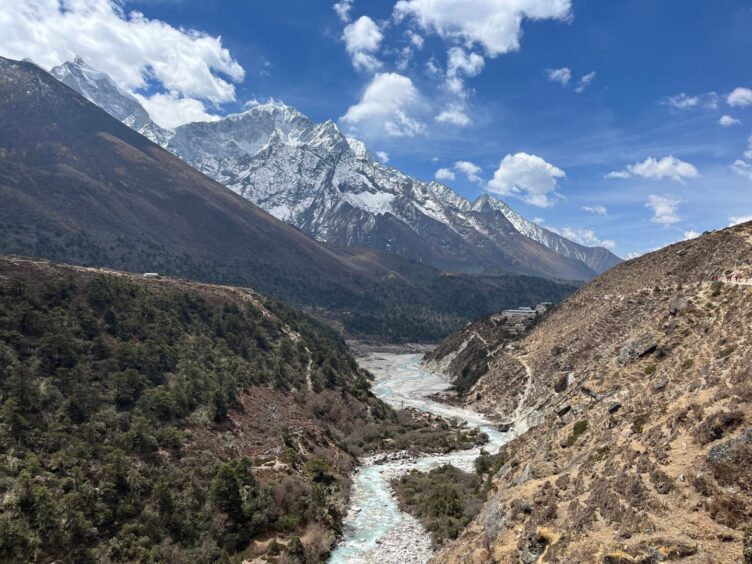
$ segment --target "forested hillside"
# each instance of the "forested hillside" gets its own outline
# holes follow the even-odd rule
[[[358,451],[352,431],[394,415],[368,392],[368,380],[336,336],[303,316],[247,290],[193,284],[172,280],[149,280],[113,273],[18,260],[0,259],[0,438],[6,454],[0,460],[0,559],[7,561],[141,561],[200,562],[224,560],[261,533],[304,534],[314,527],[316,542],[304,545],[311,555],[326,550],[338,527],[348,483],[344,476]],[[294,537],[290,551],[305,550]]]

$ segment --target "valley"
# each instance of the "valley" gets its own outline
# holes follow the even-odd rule
[[[0,21],[6,40],[0,46],[0,563],[299,564],[660,564],[752,564],[752,215],[746,215],[752,171],[752,138],[740,132],[752,109],[752,90],[718,76],[695,95],[669,71],[641,81],[664,61],[655,45],[616,79],[620,56],[605,58],[605,16],[624,19],[633,6],[582,8],[569,0],[398,0],[375,21],[363,13],[378,4],[339,0],[312,18],[311,3],[249,8],[242,2],[220,18],[220,3],[179,2],[187,17],[176,27],[160,20],[175,2],[17,2]],[[532,62],[522,55],[523,28],[534,25],[568,42],[544,45]],[[30,32],[51,14],[62,23],[75,15],[82,32],[64,39]],[[590,60],[573,61],[579,44],[569,36],[586,9],[599,13],[589,24]],[[636,12],[641,37],[677,24],[654,20],[662,6]],[[313,29],[317,48],[299,49]],[[205,17],[212,32],[190,27]],[[720,43],[752,35],[728,32]]]

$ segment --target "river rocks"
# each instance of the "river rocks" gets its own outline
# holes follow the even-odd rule
[[[743,432],[740,436],[712,447],[708,454],[708,461],[712,463],[723,463],[731,461],[736,451],[741,447],[745,445],[752,444],[752,427]]]
[[[619,363],[623,365],[643,357],[655,351],[658,346],[658,344],[652,334],[647,333],[630,342],[621,349],[618,358]]]

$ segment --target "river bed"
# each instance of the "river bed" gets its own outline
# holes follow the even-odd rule
[[[390,563],[425,563],[433,556],[430,535],[415,518],[400,510],[389,482],[413,469],[427,471],[448,463],[466,471],[474,472],[474,461],[480,455],[481,446],[472,449],[445,454],[413,457],[401,457],[379,455],[365,459],[355,475],[349,510],[344,521],[344,535],[329,559],[330,564]],[[512,433],[500,433],[485,416],[474,411],[433,401],[429,396],[449,388],[450,382],[446,376],[429,371],[421,366],[422,354],[373,353],[358,359],[361,366],[375,375],[372,392],[384,402],[397,409],[411,407],[433,414],[466,422],[470,426],[479,428],[489,436],[489,443],[481,448],[493,453],[512,438]]]

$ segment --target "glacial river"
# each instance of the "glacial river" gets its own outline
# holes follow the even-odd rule
[[[402,564],[427,562],[432,555],[430,535],[416,519],[400,510],[389,484],[391,480],[413,469],[424,471],[446,464],[451,464],[466,471],[474,471],[474,461],[479,455],[481,448],[473,449],[442,455],[416,457],[377,463],[372,459],[366,459],[355,475],[349,511],[344,522],[344,536],[335,549],[329,561],[333,564],[354,563]],[[394,408],[411,407],[430,413],[467,422],[471,426],[479,428],[489,436],[489,443],[482,448],[493,453],[512,437],[512,433],[499,433],[484,416],[473,411],[432,401],[428,396],[450,388],[450,383],[446,377],[426,370],[421,365],[422,354],[406,354],[375,353],[359,359],[360,365],[375,375],[375,381],[372,388],[375,395]]]

